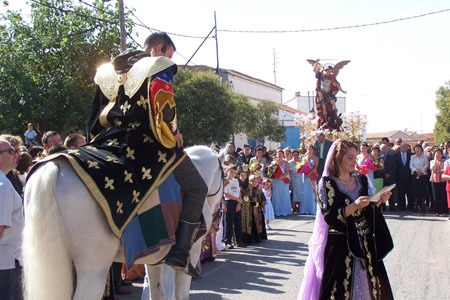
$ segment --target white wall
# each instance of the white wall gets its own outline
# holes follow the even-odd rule
[[[249,80],[248,78],[243,78],[230,73],[229,72],[228,77],[229,86],[231,84],[233,93],[238,93],[246,96],[253,99],[260,100],[268,100],[272,101],[276,103],[281,103],[282,99],[282,90],[274,88],[274,87],[269,85],[265,85],[261,82]]]

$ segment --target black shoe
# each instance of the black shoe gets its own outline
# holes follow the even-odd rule
[[[176,244],[172,246],[172,247],[167,256],[165,263],[175,269],[182,271],[187,274],[193,277],[199,278],[200,277],[195,268],[189,262],[189,252],[192,246],[193,239],[199,227],[200,223],[192,223],[181,220],[180,219],[176,233]]]
[[[225,248],[226,250],[231,249],[229,250],[234,249],[234,246],[231,244],[226,244]]]

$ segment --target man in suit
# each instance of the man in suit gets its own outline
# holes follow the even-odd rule
[[[384,160],[383,181],[383,187],[391,185],[396,183],[396,172],[395,151],[393,155],[389,153],[390,147],[386,144],[381,144],[380,149]],[[389,199],[389,208],[392,212],[396,210],[396,204],[398,204],[398,198],[397,187],[392,191],[392,195]]]
[[[414,210],[414,204],[412,191],[411,176],[410,163],[411,155],[408,144],[404,143],[401,143],[399,152],[395,154],[396,178],[396,182],[398,193],[398,205],[400,210],[404,210],[407,208],[412,211]],[[406,205],[405,195],[408,200],[408,204]]]
[[[319,161],[317,171],[319,175],[318,180],[322,177],[322,174],[324,170],[324,166],[327,155],[330,148],[333,142],[329,140],[325,139],[325,137],[324,133],[319,133],[317,140],[314,145],[315,149],[315,154],[319,159]]]

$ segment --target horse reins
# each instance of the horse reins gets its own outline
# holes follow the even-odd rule
[[[207,197],[212,197],[218,194],[220,191],[223,185],[223,180],[220,180],[219,182],[219,186],[216,192],[212,194],[208,194]],[[225,178],[224,177],[224,171],[221,163],[219,158],[218,157],[218,161],[221,172],[221,179]]]

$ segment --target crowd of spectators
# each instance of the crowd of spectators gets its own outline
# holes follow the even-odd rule
[[[247,144],[237,150],[233,142],[229,142],[222,151],[226,173],[222,208],[210,233],[205,239],[201,258],[203,262],[212,260],[221,250],[230,250],[236,247],[243,247],[266,240],[268,230],[272,230],[271,223],[276,217],[282,217],[297,213],[305,215],[316,213],[315,193],[316,185],[320,177],[323,160],[327,153],[326,140],[322,134],[315,144],[308,145],[306,153],[302,154],[299,149],[281,148],[271,150],[262,145],[252,148]],[[388,203],[383,209],[395,212],[408,210],[414,213],[432,213],[439,217],[447,217],[450,200],[450,142],[432,145],[419,141],[412,147],[398,139],[393,143],[384,137],[379,143],[371,144],[361,143],[357,161],[357,172],[367,176],[372,194],[386,186],[397,184]],[[38,142],[38,135],[30,122],[22,137],[6,134],[0,135],[0,141],[15,151],[0,149],[0,155],[14,155],[14,168],[4,172],[12,187],[22,199],[28,172],[35,162],[57,152],[82,146],[87,143],[85,137],[79,133],[68,134],[63,141],[58,131],[46,131]],[[12,224],[3,218],[0,222],[0,260],[4,259],[1,249],[4,246],[2,240]],[[14,257],[14,270],[21,268],[20,257]],[[2,185],[1,193],[5,193]]]

